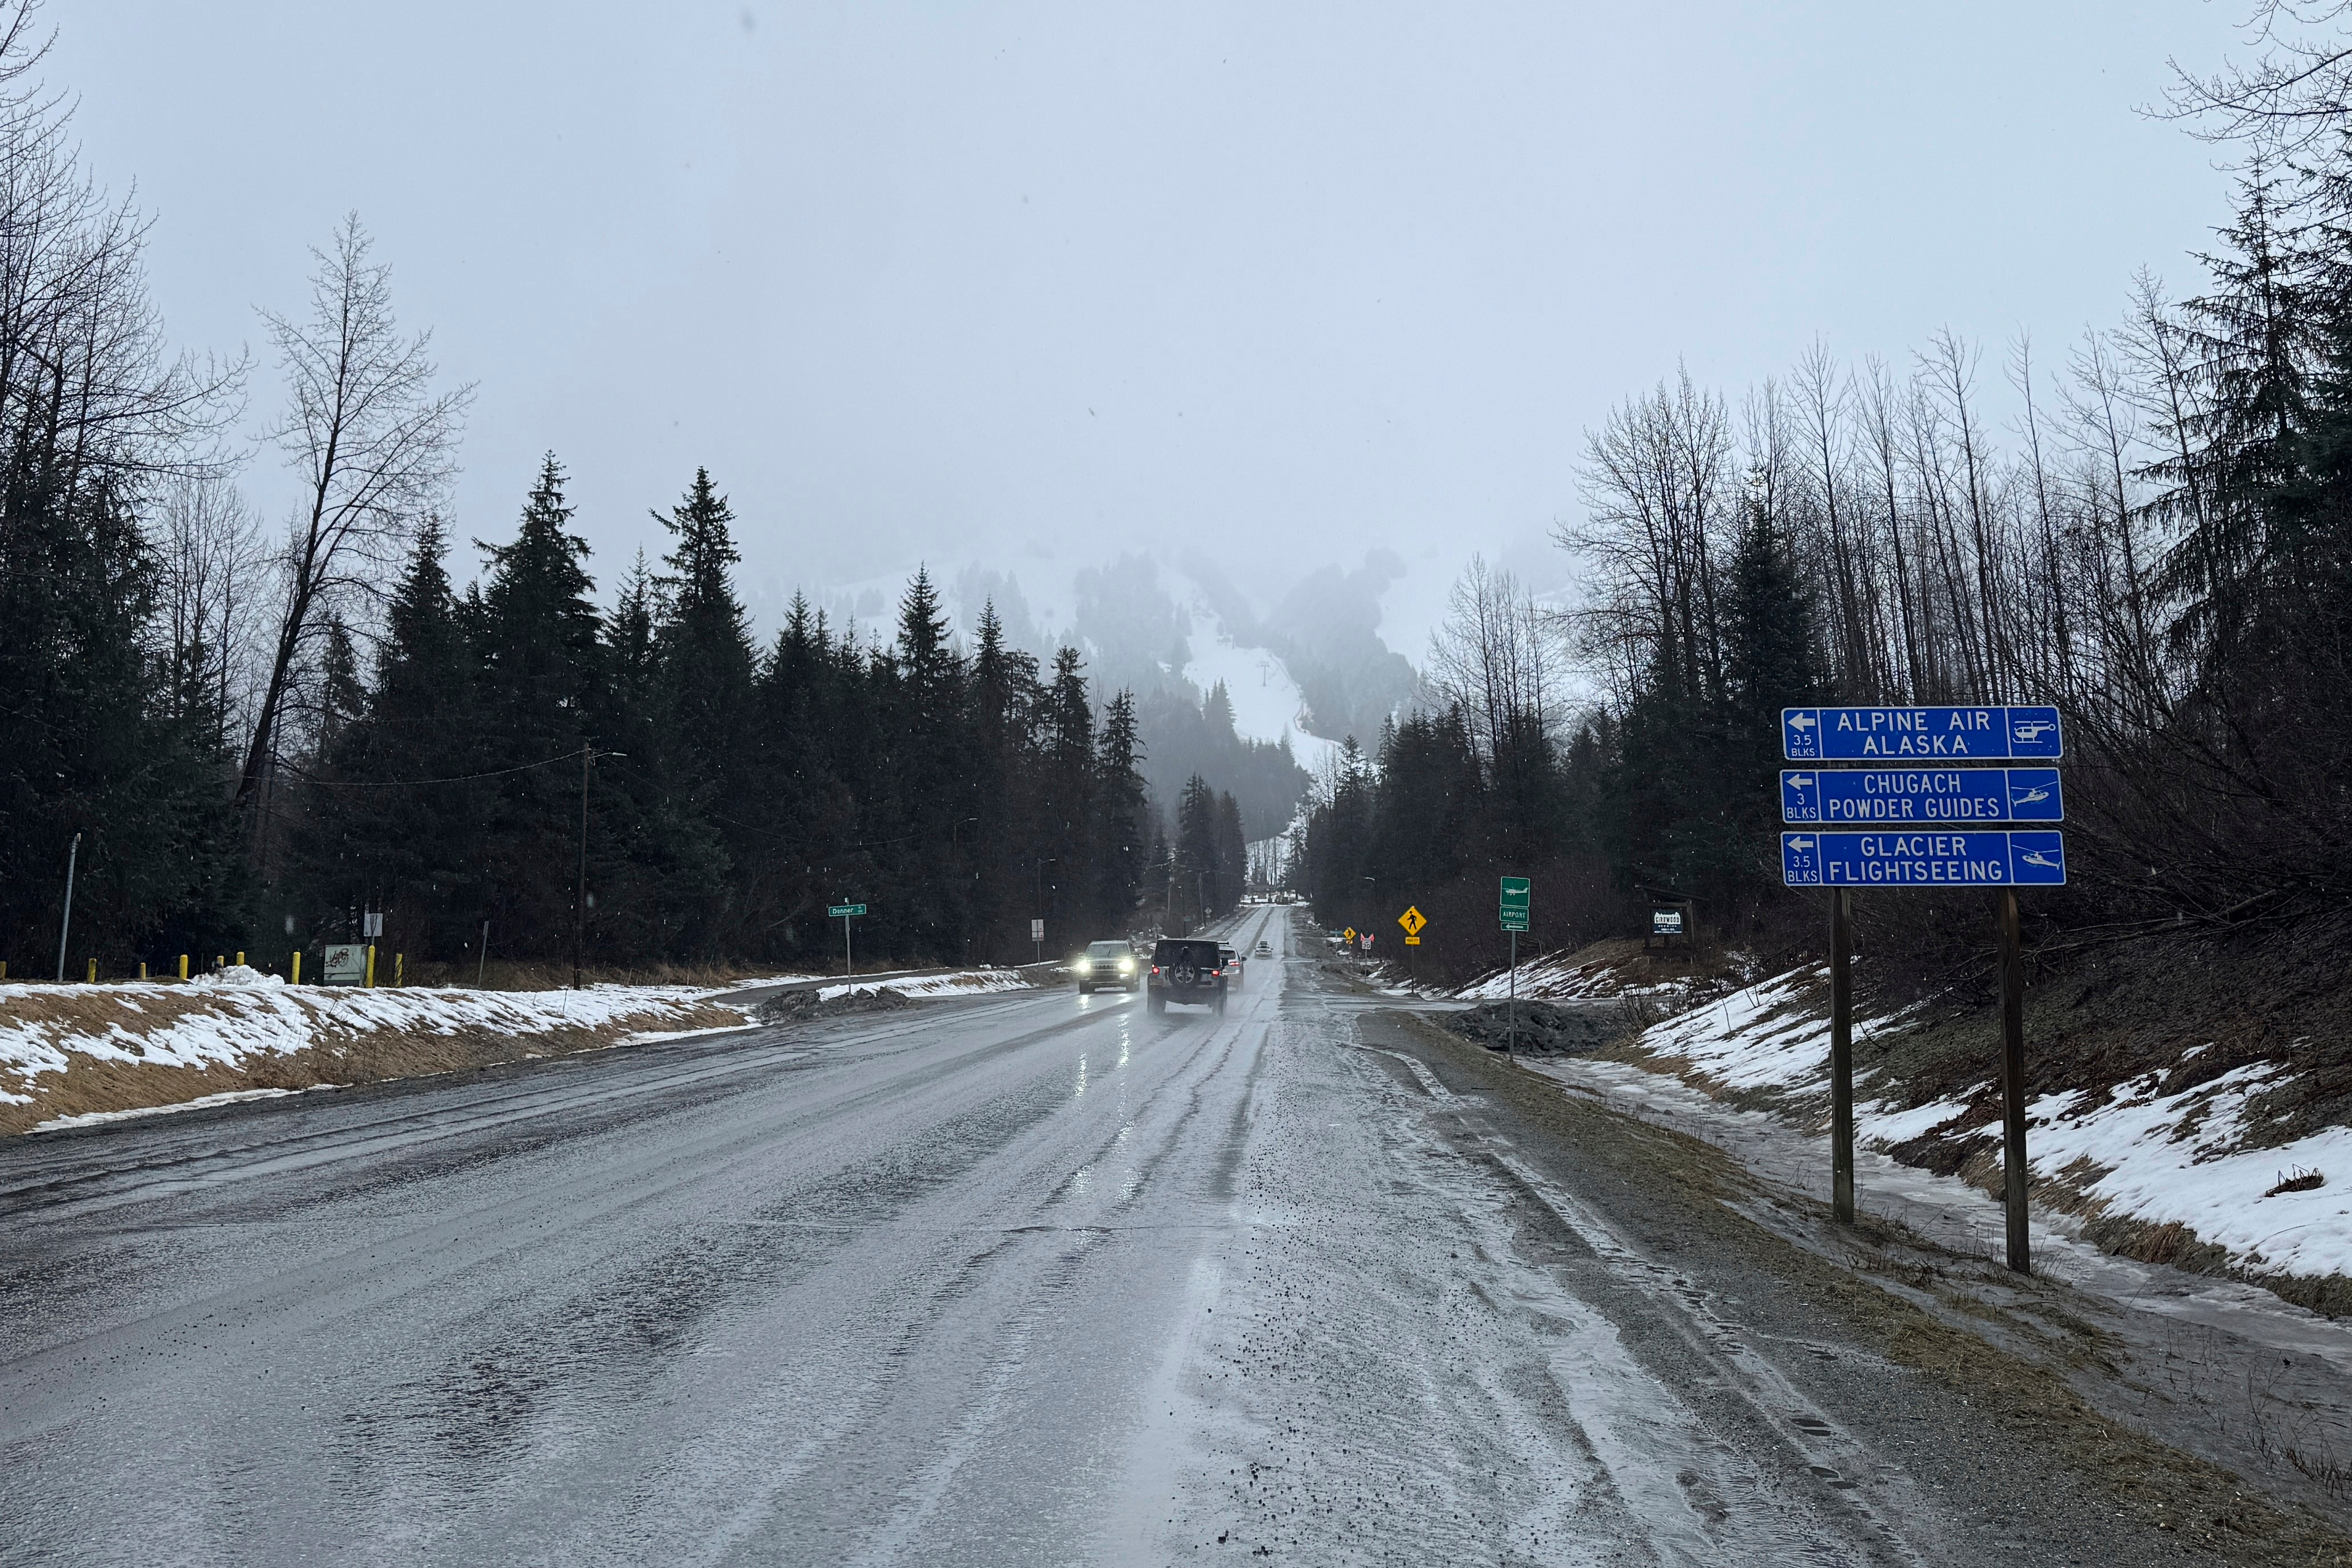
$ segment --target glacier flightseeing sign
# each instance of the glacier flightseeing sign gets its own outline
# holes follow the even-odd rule
[[[2002,760],[2055,760],[2063,756],[2063,734],[2057,708],[2048,706],[1899,707],[1875,706],[1783,708],[1782,714],[1784,758],[1790,761]]]
[[[1781,833],[1784,883],[1790,886],[1872,887],[1985,887],[2059,885],[2066,882],[2063,833],[2053,830],[1884,831],[1828,830]]]

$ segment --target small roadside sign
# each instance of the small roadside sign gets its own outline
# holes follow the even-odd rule
[[[1346,940],[1351,944],[1355,942],[1358,935],[1353,926],[1345,928],[1344,936]]]
[[[1422,938],[1418,936],[1409,936],[1404,938],[1405,946],[1417,946],[1422,944]]]
[[[1677,936],[1685,935],[1685,915],[1681,909],[1654,909],[1652,916],[1652,932],[1654,936]]]
[[[1045,932],[1045,921],[1041,918],[1033,918],[1030,924],[1033,943],[1043,942]]]
[[[1784,758],[1791,761],[1824,761],[2059,759],[2063,755],[2063,734],[2057,708],[2047,706],[1905,707],[1801,707],[1782,709]]]
[[[2060,771],[2054,768],[1892,768],[1837,769],[1783,768],[1780,778],[1784,823],[1948,823],[2063,821]]]
[[[2045,830],[1909,831],[1828,830],[1781,833],[1785,886],[1885,887],[2062,885],[2066,880],[2062,832]]]
[[[854,916],[865,916],[867,913],[867,904],[861,903],[831,905],[828,910],[828,916],[832,918],[846,918]]]
[[[1398,924],[1403,927],[1409,940],[1417,941],[1420,933],[1429,923],[1416,907],[1410,907],[1398,918]]]
[[[367,946],[361,945],[331,945],[324,949],[321,979],[328,986],[360,986],[365,984]]]
[[[1501,930],[1516,933],[1527,932],[1530,929],[1531,885],[1530,878],[1500,877],[1499,904],[1499,918]]]

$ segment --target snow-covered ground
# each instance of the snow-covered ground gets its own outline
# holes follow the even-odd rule
[[[2230,1253],[2232,1263],[2255,1274],[2352,1274],[2352,1130],[2332,1126],[2281,1145],[2260,1147],[2247,1111],[2254,1095],[2277,1086],[2282,1068],[2253,1065],[2172,1095],[2159,1094],[2160,1073],[2127,1081],[2105,1098],[2077,1089],[2029,1100],[2027,1155],[2036,1182],[2063,1182],[2081,1194],[2091,1212],[2158,1225],[2178,1222]],[[1829,1024],[1819,1007],[1824,971],[1809,967],[1764,980],[1651,1026],[1636,1042],[1652,1071],[1669,1071],[1716,1094],[1773,1090],[1793,1096],[1809,1115],[1825,1098]],[[1970,1094],[1906,1108],[1894,1094],[1875,1095],[1866,1071],[1856,1075],[1857,1145],[1885,1151],[1952,1124],[1989,1085],[1971,1086]],[[1857,1039],[1904,1029],[1906,1018],[1857,1019]],[[2274,1191],[2290,1176],[2320,1172],[2323,1185],[2299,1191]]]
[[[1517,969],[1516,993],[1519,998],[1556,1001],[1586,1000],[1624,997],[1652,997],[1671,1007],[1689,998],[1699,988],[1692,980],[1676,977],[1634,981],[1621,973],[1624,960],[1617,956],[1580,960],[1581,952],[1558,952],[1528,958]],[[1503,999],[1513,993],[1512,972],[1506,967],[1481,977],[1451,993],[1470,1002]]]
[[[1308,733],[1305,727],[1306,706],[1302,694],[1279,656],[1267,649],[1239,646],[1223,635],[1213,614],[1195,609],[1189,641],[1190,657],[1181,674],[1205,694],[1217,681],[1224,682],[1234,710],[1235,731],[1245,739],[1264,741],[1286,740],[1295,761],[1318,778],[1327,759],[1337,755],[1339,744]]]
[[[68,1070],[70,1052],[103,1061],[201,1069],[234,1066],[257,1054],[290,1054],[318,1044],[330,1033],[454,1034],[462,1029],[520,1035],[685,1015],[714,994],[709,988],[597,986],[576,991],[511,992],[414,987],[366,988],[287,986],[280,977],[234,966],[220,974],[184,983],[137,982],[76,988],[0,986],[0,1103],[29,1103],[26,1080]],[[47,1005],[63,1000],[83,1005],[59,1015]]]
[[[871,995],[886,990],[919,999],[992,994],[1031,988],[1033,983],[1018,970],[995,968],[847,981],[818,987],[819,998],[828,1001],[857,994]]]
[[[436,1071],[457,1064],[435,1040],[488,1041],[496,1060],[533,1053],[522,1046],[541,1038],[554,1050],[670,1040],[746,1026],[751,1004],[737,998],[776,984],[773,978],[722,987],[597,985],[578,990],[494,991],[451,988],[298,988],[246,967],[182,983],[153,981],[71,987],[0,985],[0,1111],[12,1127],[44,1130],[289,1092],[284,1083],[308,1088],[311,1075],[339,1077],[345,1068],[304,1069],[289,1079],[278,1064],[323,1047],[388,1046],[408,1051],[389,1071]],[[920,1000],[1024,989],[1031,983],[1017,970],[884,974],[817,988],[825,999],[884,988]],[[67,1086],[93,1067],[107,1075],[95,1098]]]

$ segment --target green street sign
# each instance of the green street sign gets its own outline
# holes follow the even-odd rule
[[[845,918],[852,916],[862,916],[867,915],[867,905],[862,903],[856,904],[831,905],[828,910],[829,918]]]
[[[1506,932],[1528,932],[1531,897],[1531,881],[1523,877],[1501,877],[1499,891],[1499,927]]]

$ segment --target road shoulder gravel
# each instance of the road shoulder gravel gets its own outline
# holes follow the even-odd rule
[[[1417,1061],[1454,1101],[1454,1113],[1499,1156],[1586,1205],[1633,1249],[1686,1281],[1686,1290],[1865,1448],[1900,1464],[1972,1541],[1953,1542],[1958,1560],[2005,1560],[2118,1564],[2195,1561],[2271,1564],[2352,1563],[2352,1538],[2305,1508],[2263,1496],[2231,1470],[2167,1446],[2092,1407],[2061,1370],[1941,1317],[1877,1277],[1802,1239],[1829,1223],[1813,1199],[1767,1187],[1713,1145],[1575,1098],[1554,1083],[1402,1009],[1366,1014],[1360,1022],[1364,1045]],[[2093,1360],[2100,1347],[2087,1340],[2074,1354]],[[1758,1213],[1788,1218],[1768,1227]]]

